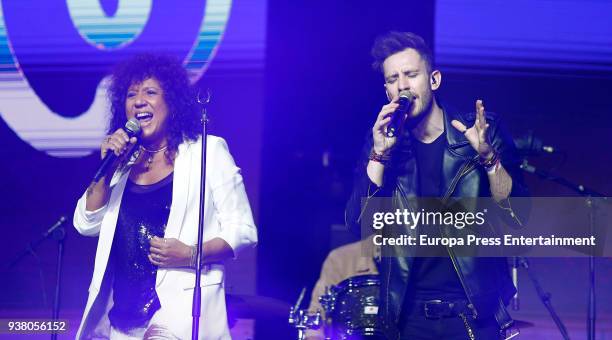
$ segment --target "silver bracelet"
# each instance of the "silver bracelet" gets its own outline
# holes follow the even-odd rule
[[[196,246],[191,246],[191,254],[190,263],[190,267],[195,269],[196,267],[197,255]]]

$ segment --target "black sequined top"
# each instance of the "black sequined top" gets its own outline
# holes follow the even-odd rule
[[[148,259],[150,240],[153,236],[164,237],[172,199],[172,182],[173,178],[172,173],[159,182],[149,185],[138,185],[128,180],[122,199],[111,252],[111,263],[114,269],[113,290],[113,297],[114,303],[108,315],[111,325],[115,328],[124,332],[128,332],[135,328],[144,327],[156,311],[160,309],[160,303],[155,289],[157,266],[153,265]]]

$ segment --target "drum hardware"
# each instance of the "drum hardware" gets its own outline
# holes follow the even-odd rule
[[[295,327],[298,331],[298,340],[305,340],[305,331],[308,329],[319,329],[322,323],[320,309],[314,314],[309,314],[305,311],[303,309],[299,309],[306,291],[306,286],[301,291],[301,292],[295,305],[291,307],[288,320],[289,324]]]
[[[335,300],[336,294],[332,294],[330,287],[326,287],[325,294],[321,295],[319,298],[319,302],[326,312],[327,315],[329,315],[333,312],[335,303]]]

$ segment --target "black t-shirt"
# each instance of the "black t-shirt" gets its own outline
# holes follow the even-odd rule
[[[451,300],[465,299],[465,293],[462,287],[450,257],[415,257],[412,265],[406,303],[410,303],[416,300],[430,300],[434,299]],[[418,171],[419,197],[441,197],[444,189],[441,185],[442,181],[442,165],[444,149],[446,145],[446,136],[444,132],[434,141],[428,144],[415,140],[414,145]],[[439,236],[438,226],[428,226],[419,233],[426,233],[431,237],[432,235]]]
[[[144,327],[156,311],[161,307],[155,288],[157,269],[148,259],[150,240],[153,236],[164,237],[172,199],[173,173],[156,183],[149,185],[139,185],[128,180],[123,195],[111,252],[111,262],[114,267],[113,292],[114,304],[109,313],[109,320],[113,327],[127,333],[132,329]]]

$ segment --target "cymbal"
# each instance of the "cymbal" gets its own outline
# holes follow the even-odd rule
[[[284,301],[270,297],[253,295],[230,294],[226,294],[226,304],[229,318],[254,319],[262,320],[265,319],[270,319],[287,318],[289,314],[290,304]]]
[[[535,325],[534,323],[522,320],[514,320],[513,327],[515,327],[521,329],[526,328],[530,328],[535,327]]]

